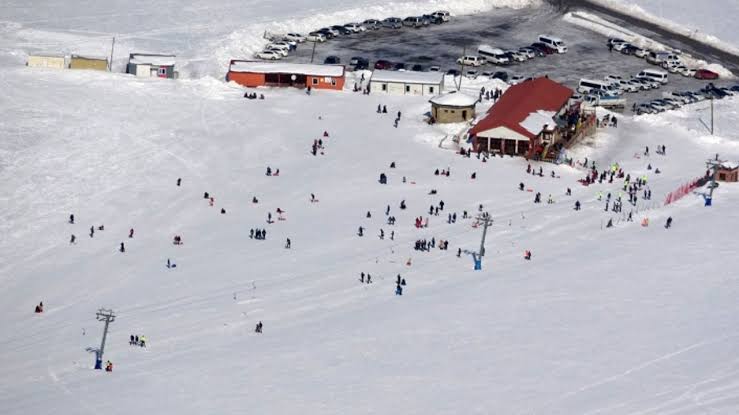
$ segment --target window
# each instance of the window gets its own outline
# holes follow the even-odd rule
[[[312,85],[318,85],[318,78],[312,78]]]
[[[444,109],[444,113],[448,113],[450,111],[448,109]]]
[[[331,78],[331,84],[332,86],[336,86],[337,83],[335,79],[333,78]]]
[[[382,91],[387,91],[387,84],[382,84]]]
[[[411,88],[410,89],[410,85],[406,85],[405,88],[405,92],[408,93],[409,93]]]
[[[167,73],[166,68],[162,67],[158,68],[158,75],[161,76],[166,76]]]
[[[431,86],[429,88],[429,93],[433,94],[434,92],[434,88],[435,87]]]

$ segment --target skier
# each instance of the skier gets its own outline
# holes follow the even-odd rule
[[[112,372],[113,368],[113,366],[112,362],[108,360],[106,363],[106,366],[105,371],[108,372]]]
[[[90,229],[90,237],[92,238],[94,235],[94,226],[91,226]]]
[[[406,208],[405,200],[402,200],[400,204],[400,208],[401,210],[405,210]]]
[[[129,232],[129,236],[127,237],[132,238],[133,238],[134,234],[134,230],[132,227]]]
[[[390,238],[390,240],[394,240],[394,231],[391,231]]]
[[[461,248],[458,248],[457,255],[458,258],[461,257],[461,252],[462,252]]]
[[[209,199],[209,194],[208,192],[204,192],[204,194],[203,198],[205,199]]]
[[[266,175],[269,176],[273,175],[272,174],[272,171],[270,167],[267,167],[266,171]]]
[[[672,217],[668,217],[667,222],[666,220],[665,228],[668,229],[671,227],[672,219]]]
[[[385,105],[383,105],[382,109],[382,113],[387,113],[387,109]]]
[[[73,233],[70,238],[70,244],[74,244],[76,239],[76,237]]]
[[[177,186],[179,187],[181,184],[181,180],[183,179],[179,178],[177,180]]]
[[[146,340],[145,336],[141,335],[139,339],[139,344],[142,348],[146,347]]]
[[[525,252],[524,259],[527,260],[531,260],[531,257],[532,255],[530,250],[526,250]]]
[[[379,238],[380,240],[384,240],[384,230],[382,229],[380,229],[380,233]]]
[[[223,208],[222,208],[220,213],[223,214],[227,213],[225,212],[227,211]]]
[[[126,252],[125,251],[125,247],[123,242],[121,242],[120,245],[119,251],[122,253]]]
[[[572,192],[571,194],[571,189],[568,187],[566,191],[566,195],[569,196],[571,196]]]
[[[35,313],[43,313],[43,302],[40,302],[35,308]]]
[[[395,294],[401,296],[402,296],[403,289],[402,289],[401,285],[398,284],[396,287]]]
[[[377,109],[377,113],[381,113],[382,111],[381,106],[382,105],[378,104]]]
[[[524,191],[524,183],[520,182],[522,183],[519,183],[519,189],[520,191]]]
[[[70,224],[74,224],[74,214],[70,214],[69,221]]]
[[[372,283],[371,279],[371,275],[369,274],[367,274],[367,284],[371,284]]]
[[[260,333],[261,335],[263,328],[263,323],[260,321],[259,321],[256,326],[255,331],[256,333]]]
[[[608,228],[613,227],[613,224],[612,219],[609,219],[609,220],[606,226]]]
[[[476,179],[476,172],[473,172],[471,175],[471,179],[473,180]]]
[[[285,247],[286,249],[290,249],[291,247],[291,242],[290,238],[287,238],[286,241]]]
[[[371,218],[371,212],[369,211],[367,211],[366,216],[366,218]]]
[[[360,282],[363,283],[364,283],[364,280],[365,276],[364,272],[361,272],[360,277]]]
[[[362,237],[363,235],[363,228],[361,225],[358,230],[358,236]]]
[[[311,194],[311,202],[315,202],[316,201],[315,196],[312,192]]]
[[[581,209],[581,205],[579,201],[579,200],[575,202],[575,210],[578,211]]]
[[[254,228],[250,229],[250,239],[253,239],[254,237],[254,229],[252,229]]]
[[[131,333],[130,338],[129,345],[132,345],[136,344],[134,342],[134,335],[132,334]]]

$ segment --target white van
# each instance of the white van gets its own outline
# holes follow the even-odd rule
[[[493,64],[501,65],[505,65],[510,63],[510,59],[506,56],[504,51],[498,48],[494,48],[489,45],[482,44],[478,48],[478,53],[486,58],[486,61]]]
[[[577,91],[580,93],[585,94],[600,92],[610,95],[617,95],[619,91],[617,87],[613,85],[610,81],[606,81],[585,79],[581,79],[578,85]]]
[[[537,41],[545,44],[552,49],[556,50],[560,54],[567,53],[567,47],[563,41],[559,38],[553,36],[547,35],[539,35]]]
[[[480,66],[486,64],[486,58],[473,55],[466,55],[457,59],[457,63],[466,66]]]
[[[668,52],[662,51],[651,51],[647,54],[646,59],[648,63],[660,65],[663,61],[667,60],[670,55],[672,55]]]
[[[668,81],[668,73],[663,71],[651,69],[645,69],[636,75],[637,78],[645,78],[653,81],[657,81],[665,85]]]

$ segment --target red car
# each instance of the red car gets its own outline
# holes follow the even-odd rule
[[[712,71],[705,69],[700,69],[695,72],[694,76],[696,79],[713,80],[718,79],[719,75],[716,73]]]
[[[383,70],[388,70],[393,68],[393,66],[392,62],[385,60],[377,60],[373,68]]]

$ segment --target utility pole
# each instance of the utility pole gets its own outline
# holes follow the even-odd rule
[[[461,91],[462,78],[464,74],[464,57],[466,54],[466,46],[463,47],[463,52],[460,63],[460,77],[459,82],[457,85],[457,91]]]
[[[313,63],[314,59],[315,52],[316,48],[317,41],[313,41],[313,45],[312,49],[311,58],[310,62]]]
[[[717,153],[715,159],[708,159],[706,163],[707,168],[712,170],[712,175],[710,187],[709,194],[705,199],[705,206],[712,206],[712,195],[715,187],[717,187],[717,177],[718,169],[725,161],[720,159]]]
[[[711,135],[714,135],[714,99],[712,95],[710,98],[710,127],[701,119],[699,117],[699,120],[709,131]]]
[[[109,65],[109,71],[112,72],[112,67],[114,51],[115,41],[115,37],[113,37],[112,41],[110,58]]]
[[[476,220],[483,225],[483,232],[482,234],[480,248],[477,254],[472,254],[475,261],[475,270],[480,270],[482,265],[482,258],[485,254],[485,243],[486,235],[488,227],[492,225],[493,221],[488,212],[484,212],[479,215]]]
[[[100,308],[96,314],[97,320],[105,322],[104,331],[100,348],[96,354],[96,358],[95,369],[102,369],[102,363],[104,351],[105,344],[107,336],[109,325],[111,322],[115,321],[115,317],[116,317],[111,309]]]

